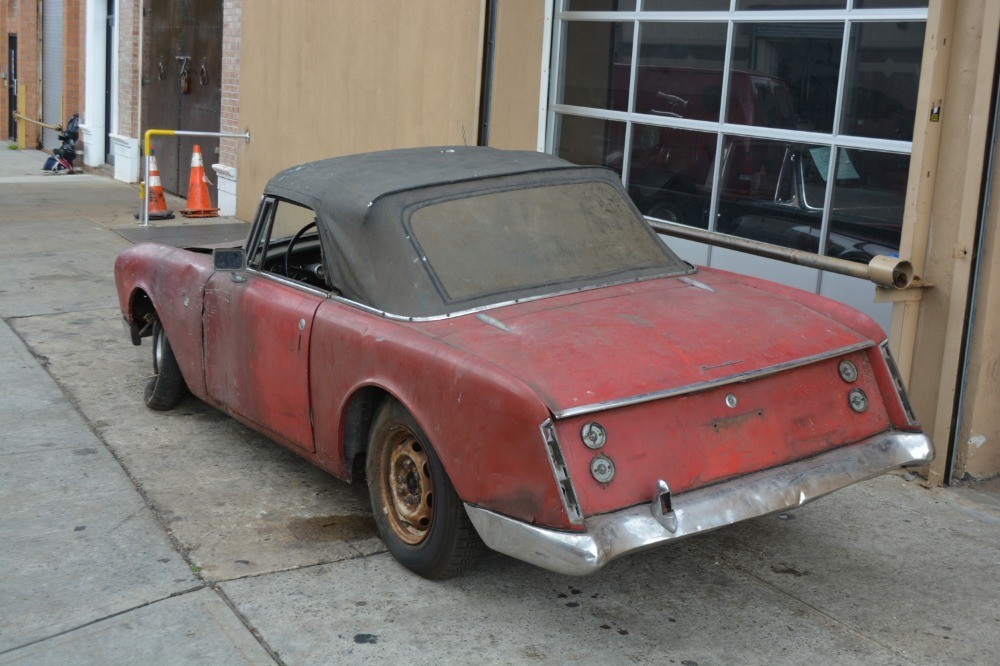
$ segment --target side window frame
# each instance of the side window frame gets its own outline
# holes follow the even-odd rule
[[[263,271],[261,264],[267,246],[269,242],[275,204],[275,200],[270,197],[264,197],[259,205],[254,227],[250,235],[246,249],[247,257],[247,267],[259,272]]]

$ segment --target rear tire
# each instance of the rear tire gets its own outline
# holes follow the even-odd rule
[[[473,565],[484,546],[466,514],[463,505],[430,443],[406,409],[396,400],[388,400],[381,406],[373,424],[366,461],[366,471],[370,500],[378,529],[390,552],[398,562],[424,578],[439,580],[460,574]]]
[[[178,365],[164,330],[159,320],[154,319],[151,337],[154,375],[148,382],[144,392],[144,399],[146,406],[153,410],[164,411],[171,409],[179,403],[184,394],[185,384]]]

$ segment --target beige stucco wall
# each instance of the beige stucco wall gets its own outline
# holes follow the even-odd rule
[[[373,150],[443,144],[476,144],[481,80],[484,3],[480,0],[383,0],[379,2],[327,2],[323,0],[302,0],[291,5],[279,0],[244,3],[241,51],[239,126],[251,132],[252,142],[239,145],[237,158],[239,178],[237,217],[250,220],[265,182],[277,171],[304,161]]]
[[[1000,200],[1000,164],[995,163],[991,181],[992,200],[987,219],[972,341],[970,347],[970,362],[965,401],[957,442],[956,471],[960,477],[964,472],[980,479],[1000,473],[1000,369],[1000,264]]]
[[[945,473],[958,381],[969,285],[972,277],[972,257],[986,151],[1000,20],[1000,5],[990,0],[942,0],[932,3],[928,32],[929,42],[943,29],[950,44],[943,89],[931,102],[941,101],[939,141],[927,142],[915,137],[914,158],[919,170],[910,177],[919,184],[908,193],[908,207],[924,196],[929,196],[929,225],[918,229],[913,239],[914,228],[904,231],[903,256],[913,256],[924,281],[932,285],[917,304],[895,306],[892,336],[896,339],[906,327],[903,314],[916,317],[912,356],[902,360],[911,366],[908,385],[912,404],[926,431],[932,435],[937,455],[928,472],[933,483],[947,482]],[[993,431],[994,435],[975,451],[980,476],[1000,473],[1000,444],[996,436],[996,417],[985,413],[982,406],[996,401],[996,380],[982,375],[997,352],[983,344],[996,339],[1000,319],[988,309],[979,323],[978,345],[972,349],[968,367],[976,369],[976,384],[970,384],[966,404],[973,418],[969,426]],[[967,442],[961,442],[961,432],[955,456],[958,463],[969,459]],[[925,119],[918,116],[917,130],[937,132]],[[933,17],[942,7],[945,13],[944,25],[938,25]],[[926,244],[926,258],[907,253]],[[961,476],[962,468],[957,464],[954,475]],[[993,284],[994,295],[1000,286]]]
[[[506,149],[535,150],[537,146],[539,113],[541,100],[540,91],[542,64],[543,38],[545,30],[545,3],[538,0],[504,0],[497,4],[493,82],[489,137],[489,146]]]

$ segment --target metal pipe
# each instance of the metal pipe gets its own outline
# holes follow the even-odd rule
[[[909,261],[880,255],[873,258],[868,265],[775,245],[660,220],[649,220],[650,225],[657,232],[693,241],[744,252],[751,254],[870,281],[880,286],[899,289],[908,288],[913,282],[913,273]]]
[[[13,115],[15,119],[21,120],[49,129],[57,131],[61,131],[63,128],[59,125],[48,124],[41,121],[36,120],[26,117],[20,113],[16,112]]]
[[[159,129],[148,129],[144,135],[144,177],[143,181],[140,226],[145,227],[149,226],[148,206],[151,140],[151,136],[198,136],[228,138],[243,138],[246,142],[250,142],[250,133],[212,132],[179,130]]]

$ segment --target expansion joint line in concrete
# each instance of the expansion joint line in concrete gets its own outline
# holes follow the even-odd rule
[[[211,588],[229,608],[231,611],[258,643],[279,666],[287,666],[275,650],[269,644],[263,636],[242,612],[238,608],[221,587],[217,584],[212,584]]]
[[[695,543],[694,547],[703,553],[721,561],[739,573],[759,583],[813,611],[831,622],[863,640],[876,645],[908,663],[915,665],[919,663],[887,644],[873,637],[854,627],[837,617],[794,594],[765,579],[751,571],[737,562]]]
[[[0,656],[38,644],[85,628],[153,605],[164,601],[204,589],[207,586],[203,583],[184,590],[175,592],[165,597],[160,598],[109,614],[74,627],[58,632],[54,634],[31,641],[27,643],[0,651]]]

